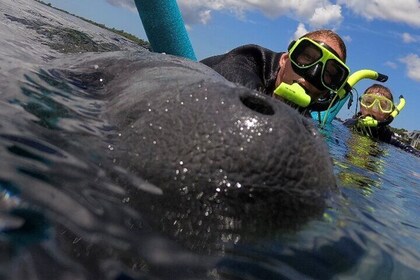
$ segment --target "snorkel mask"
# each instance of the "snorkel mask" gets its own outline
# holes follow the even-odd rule
[[[370,109],[374,107],[374,105],[378,105],[376,107],[383,113],[391,113],[395,107],[392,101],[392,100],[389,99],[383,96],[370,93],[368,94],[364,94],[360,99],[361,102],[360,105],[365,108]]]
[[[378,121],[371,116],[366,116],[359,118],[357,122],[357,126],[362,127],[370,127],[368,128],[384,126],[390,124],[399,113],[404,107],[406,103],[404,98],[401,94],[398,100],[400,100],[398,105],[392,104],[391,109],[389,107],[388,101],[392,102],[391,100],[384,101],[385,97],[374,95],[375,98],[373,98],[372,94],[365,94],[361,100],[361,106],[366,106],[364,107],[371,108],[376,103],[378,103],[379,108],[385,113],[392,111],[388,118],[383,121]]]
[[[295,72],[320,90],[328,89],[332,93],[341,90],[345,85],[350,72],[349,68],[340,60],[333,50],[323,43],[322,44],[305,37],[291,43],[288,48],[290,61]],[[317,101],[312,102],[311,98],[299,84],[295,83],[291,85],[283,82],[275,89],[274,93],[279,96],[303,108],[305,108],[312,104],[314,108],[310,108],[319,111],[325,110],[324,106],[316,106]],[[328,105],[331,103],[331,98],[327,98],[327,102],[322,102]],[[330,97],[334,95],[330,93]]]
[[[302,77],[320,90],[328,89],[328,90],[336,92],[343,88],[346,82],[350,72],[350,70],[338,57],[334,50],[325,44],[317,42],[305,37],[291,43],[289,47],[289,57],[291,61],[293,70]]]

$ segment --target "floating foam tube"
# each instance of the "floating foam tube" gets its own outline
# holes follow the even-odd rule
[[[135,0],[135,3],[151,47],[154,52],[164,53],[184,57],[193,60],[197,60],[186,30],[179,8],[175,0]]]

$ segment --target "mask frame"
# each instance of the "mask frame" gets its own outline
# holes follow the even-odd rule
[[[360,105],[365,108],[369,109],[373,107],[376,103],[381,112],[386,114],[388,113],[392,113],[393,110],[395,106],[393,102],[389,99],[383,96],[377,95],[372,93],[369,93],[362,95],[360,99]]]
[[[349,67],[338,58],[335,54],[320,43],[305,37],[293,42],[289,46],[289,57],[292,64],[292,67],[295,72],[307,80],[316,87],[321,90],[327,89],[336,92],[343,88],[345,85],[350,73]]]

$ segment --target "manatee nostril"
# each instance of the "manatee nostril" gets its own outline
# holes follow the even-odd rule
[[[251,95],[248,95],[244,96],[240,96],[240,99],[243,104],[247,107],[254,111],[258,112],[265,115],[274,115],[274,110],[269,102],[268,101],[260,97]]]

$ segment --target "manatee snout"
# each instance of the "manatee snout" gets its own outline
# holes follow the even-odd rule
[[[304,118],[291,108],[280,101],[228,82],[212,70],[201,64],[167,56],[148,54],[149,58],[143,56],[122,64],[127,67],[118,70],[119,74],[107,86],[110,100],[107,112],[108,117],[118,130],[118,135],[115,139],[115,159],[118,164],[162,189],[162,195],[143,194],[132,200],[160,225],[166,224],[165,229],[174,234],[190,229],[199,233],[207,224],[205,236],[214,234],[218,237],[224,229],[253,232],[283,226],[294,226],[309,217],[323,212],[326,197],[335,187],[332,164],[326,144],[310,120]]]

